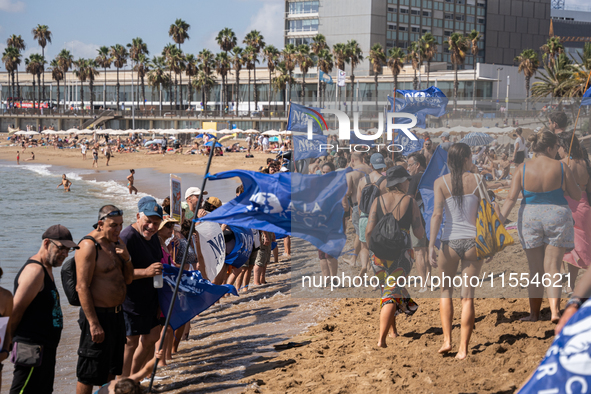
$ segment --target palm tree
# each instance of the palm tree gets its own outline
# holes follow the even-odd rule
[[[286,91],[287,87],[292,85],[296,82],[292,76],[292,71],[289,70],[285,62],[278,63],[276,68],[279,73],[273,80],[273,85],[276,91],[283,91],[283,102],[286,103],[287,101],[287,95]],[[291,43],[287,45],[292,45]]]
[[[91,111],[95,110],[94,109],[94,83],[95,77],[99,75],[99,71],[97,70],[98,66],[94,59],[86,59],[85,61],[86,75],[89,82],[90,106]]]
[[[188,32],[190,25],[181,19],[176,19],[175,23],[170,26],[168,34],[172,37],[174,42],[178,44],[178,48],[180,53],[182,53],[181,46],[184,42],[190,38]],[[182,92],[182,71],[179,76],[180,87],[180,100],[181,106],[183,105]]]
[[[185,56],[182,51],[175,47],[174,52],[173,50],[169,59],[170,63],[170,67],[175,74],[175,93],[176,109],[179,110],[179,102],[182,106],[182,84],[179,90],[179,85],[182,80],[182,72],[186,69],[185,62]],[[179,83],[177,83],[177,76],[179,76]],[[178,94],[180,89],[180,95]]]
[[[289,100],[291,100],[291,96],[292,86],[294,80],[292,75],[295,67],[295,61],[297,53],[296,47],[292,44],[286,44],[281,54],[285,68],[289,74],[287,81],[289,88]]]
[[[173,64],[173,59],[178,49],[174,44],[170,43],[163,48],[162,55],[166,62],[166,66],[169,72],[169,79],[171,83],[168,85],[169,91],[169,98],[171,109],[172,107],[173,98],[172,89],[172,85],[173,87],[172,80]]]
[[[230,69],[230,61],[226,52],[221,52],[216,55],[215,62],[215,66],[217,74],[221,76],[222,82],[222,99],[220,103],[220,107],[221,107],[223,112],[225,110],[224,103],[228,102],[224,100],[224,88],[226,85],[226,78],[228,73]]]
[[[394,80],[394,88],[393,86],[394,97],[396,96],[398,77],[403,67],[406,56],[404,54],[402,48],[395,47],[388,50],[387,67],[391,70]]]
[[[207,111],[207,95],[211,88],[214,86],[215,82],[211,75],[202,68],[199,71],[196,78],[192,81],[195,88],[200,89],[202,92],[204,110]]]
[[[216,38],[216,42],[220,47],[220,49],[226,53],[227,58],[228,52],[232,50],[237,44],[237,38],[235,34],[232,29],[228,28],[223,28],[218,34]],[[223,106],[223,99],[219,105]],[[226,104],[227,106],[227,101]],[[223,94],[222,97],[223,98]]]
[[[116,94],[117,100],[116,107],[119,111],[120,95],[119,72],[120,68],[124,67],[127,61],[129,55],[125,47],[119,44],[117,44],[111,47],[110,54],[113,60],[113,63],[117,70],[117,75]]]
[[[269,94],[268,98],[269,102],[269,112],[271,109],[271,104],[272,90],[273,92],[272,86],[273,80],[272,75],[276,68],[279,61],[280,56],[280,52],[275,46],[271,45],[267,45],[263,51],[264,56],[267,63],[267,67],[269,72]]]
[[[236,103],[235,112],[238,116],[238,112],[240,89],[239,81],[240,79],[240,72],[244,63],[244,51],[239,47],[237,46],[232,49],[232,56],[230,59],[231,65],[235,72],[235,76],[236,82],[235,81],[236,89],[236,94],[235,99]]]
[[[251,100],[250,99],[251,73],[250,75],[251,71],[256,68],[256,62],[258,62],[255,51],[254,47],[250,46],[247,46],[244,51],[244,62],[245,66],[248,71],[248,93],[247,97],[248,101],[248,116],[251,112],[250,105]]]
[[[552,105],[554,97],[561,97],[566,95],[567,81],[572,78],[574,68],[570,59],[564,53],[560,53],[551,66],[545,65],[545,70],[540,72],[540,74],[537,78],[539,81],[532,83],[531,93],[533,97],[538,97],[542,98],[551,95],[552,99],[551,103]]]
[[[305,105],[305,100],[306,94],[305,90],[306,82],[306,75],[311,67],[313,67],[315,64],[314,60],[311,55],[310,48],[307,44],[301,44],[297,49],[296,61],[302,73],[302,104]]]
[[[20,91],[20,87],[18,75],[18,67],[21,63],[21,57],[20,53],[26,49],[26,45],[24,41],[20,35],[12,34],[7,40],[7,46],[15,48],[18,52],[18,56],[14,59],[16,66],[15,70],[16,72],[16,87],[17,91],[16,94],[19,98],[21,109],[22,107],[22,96]],[[14,74],[13,77],[14,79]]]
[[[134,69],[137,73],[140,80],[142,99],[143,105],[145,110],[146,105],[145,88],[145,77],[149,71],[149,67],[150,61],[146,54],[141,53],[138,57]]]
[[[353,111],[353,102],[355,77],[354,72],[355,68],[360,64],[363,59],[363,52],[359,44],[356,40],[350,40],[347,42],[349,62],[351,65],[351,77],[350,75],[351,83],[351,105],[350,110],[352,114]]]
[[[66,76],[70,68],[72,68],[73,64],[73,55],[66,49],[62,49],[58,55],[57,57],[57,61],[60,68],[64,76]],[[64,103],[64,109],[65,107],[65,101]]]
[[[188,104],[190,108],[192,102],[193,96],[193,87],[191,82],[191,78],[197,75],[198,71],[197,62],[197,58],[192,54],[187,54],[185,57],[186,67],[185,71],[189,79],[188,88]]]
[[[158,89],[160,105],[160,108],[162,108],[162,102],[161,87],[165,85],[165,88],[170,81],[166,72],[166,62],[164,56],[154,56],[152,60],[149,65],[148,80],[148,84],[154,88]]]
[[[458,66],[464,63],[468,46],[466,39],[462,34],[458,33],[452,33],[447,42],[451,56],[451,61],[453,65],[454,69],[454,88],[453,92],[454,98],[454,112],[457,108],[457,104],[458,82],[457,75]]]
[[[50,70],[52,74],[52,78],[57,82],[57,97],[58,109],[59,111],[60,93],[60,81],[64,79],[64,74],[62,71],[58,61],[58,57],[57,57],[50,62]]]
[[[427,88],[429,88],[430,63],[437,53],[437,42],[434,36],[430,33],[426,33],[420,38],[421,46],[421,50],[423,59],[427,61]]]
[[[467,39],[470,43],[471,47],[471,53],[473,57],[474,74],[473,87],[473,111],[476,112],[476,79],[477,61],[477,57],[479,49],[478,46],[478,42],[481,36],[477,30],[472,30],[470,34],[468,35]]]
[[[41,55],[37,54],[33,54],[24,60],[26,66],[25,71],[33,76],[33,109],[37,108],[36,101],[37,96],[40,100],[40,93],[38,97],[35,88],[35,76],[39,76],[39,70],[41,66],[40,61]]]
[[[372,70],[374,74],[375,88],[376,111],[378,111],[378,75],[382,73],[383,66],[386,62],[386,57],[382,46],[378,42],[371,47],[369,55],[369,61],[372,66]]]
[[[552,67],[558,55],[564,53],[564,47],[561,43],[559,37],[550,37],[547,41],[547,43],[543,45],[540,49],[543,53],[543,58],[544,60],[548,59],[547,64],[548,67]]]
[[[536,73],[539,66],[539,61],[538,54],[532,49],[525,49],[521,54],[515,57],[514,61],[518,62],[519,65],[518,72],[523,72],[525,77],[526,91],[526,111],[529,110],[529,104],[528,102],[530,94],[530,80],[532,76]]]
[[[80,80],[80,94],[81,110],[85,110],[84,109],[83,83],[87,80],[87,71],[88,73],[86,62],[87,64],[87,60],[82,58],[77,59],[79,60],[74,61],[74,65],[75,69],[73,71],[74,75]]]
[[[109,47],[105,46],[101,46],[98,50],[98,55],[95,59],[95,61],[98,65],[104,69],[104,79],[103,102],[103,109],[106,109],[106,80],[107,76],[106,73],[106,69],[111,67],[112,62],[112,58],[110,54]]]
[[[342,43],[338,43],[333,46],[333,53],[336,65],[338,70],[345,71],[345,63],[348,62],[348,47]],[[337,75],[337,80],[335,92],[338,88],[338,92],[337,96],[340,96],[340,88],[338,84],[338,77]],[[340,99],[338,105],[340,110]],[[345,99],[346,102],[346,96]]]
[[[264,37],[256,30],[251,30],[245,37],[243,43],[250,47],[254,48],[253,54],[255,66],[253,69],[254,73],[254,90],[255,110],[259,111],[258,110],[258,88],[256,76],[256,63],[259,63],[258,58],[262,50],[265,46]]]
[[[214,61],[215,57],[213,53],[207,49],[203,49],[198,55],[199,69],[203,71],[206,75],[201,77],[202,81],[200,82],[205,83],[206,81],[206,76],[209,76],[211,78],[212,69],[214,66]],[[202,96],[202,100],[205,110],[208,103],[205,100],[205,91],[201,88]],[[194,86],[198,86],[194,83],[193,84]]]
[[[321,34],[318,34],[312,38],[312,42],[311,47],[313,54],[318,58],[320,51],[327,49],[328,47],[325,36]],[[318,102],[319,107],[320,105],[320,83],[321,81],[320,76],[320,72],[318,72],[317,92]],[[332,71],[332,66],[331,69]]]
[[[9,84],[10,88],[10,92],[12,107],[14,107],[15,93],[15,87],[16,89],[15,80],[15,71],[18,67],[17,58],[20,63],[20,54],[17,48],[11,47],[7,47],[4,51],[2,56],[2,60],[8,73],[12,78],[12,85]]]
[[[44,58],[44,50],[47,44],[47,43],[51,43],[52,33],[49,29],[47,25],[39,25],[32,30],[33,37],[38,43],[42,49],[42,55]],[[42,70],[43,74],[42,99],[45,103],[45,91],[44,74],[44,70]]]
[[[418,85],[417,70],[419,70],[422,64],[421,47],[420,42],[412,42],[411,43],[407,50],[407,58],[411,63],[413,70],[414,70],[413,87],[414,90],[418,90]]]
[[[129,58],[134,62],[133,69],[135,70],[137,64],[139,59],[140,55],[149,55],[149,51],[146,43],[143,42],[142,38],[138,37],[133,39],[132,38],[132,42],[126,45],[129,50]],[[136,97],[139,107],[139,94],[137,94]],[[139,86],[139,74],[138,76],[137,85],[135,86]]]
[[[318,59],[318,67],[323,73],[328,74],[332,73],[334,63],[333,61],[333,57],[329,49],[325,48],[321,49],[317,55]],[[323,82],[323,89],[325,93],[326,82]],[[326,94],[322,94],[322,100]],[[322,103],[318,104],[322,107]]]

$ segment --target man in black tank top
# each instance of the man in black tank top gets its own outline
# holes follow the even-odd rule
[[[26,262],[16,276],[14,284],[14,309],[9,323],[13,334],[13,344],[18,348],[18,344],[38,345],[43,347],[40,366],[27,367],[15,365],[12,385],[10,394],[45,393],[53,393],[53,387],[57,347],[60,340],[63,323],[59,294],[55,285],[52,268],[61,266],[70,251],[79,247],[73,241],[70,231],[66,227],[59,225],[53,225],[42,236],[43,241],[40,250]]]

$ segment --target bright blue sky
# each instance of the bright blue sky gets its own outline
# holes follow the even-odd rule
[[[169,26],[179,17],[191,25],[189,32],[190,39],[182,45],[183,52],[197,54],[201,49],[206,48],[219,52],[219,48],[215,42],[215,37],[222,28],[231,27],[237,35],[240,45],[245,33],[253,29],[261,31],[267,44],[273,44],[279,48],[283,48],[283,0],[175,0],[168,2],[149,0],[105,0],[101,1],[73,0],[0,0],[0,52],[5,49],[7,38],[12,34],[22,35],[27,45],[25,57],[33,53],[41,53],[41,49],[33,38],[31,31],[38,24],[48,25],[52,34],[52,43],[45,48],[46,59],[53,59],[61,49],[66,48],[72,51],[75,57],[96,57],[98,47],[104,45],[110,46],[118,43],[124,45],[131,42],[132,38],[141,37],[148,45],[150,56],[160,53],[165,45],[173,41],[168,35]]]

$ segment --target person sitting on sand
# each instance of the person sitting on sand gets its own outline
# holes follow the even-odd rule
[[[31,157],[27,159],[24,160],[26,161],[33,161],[35,160],[35,156],[34,152],[31,152]]]
[[[72,184],[72,182],[71,181],[67,179],[66,174],[63,174],[62,177],[62,181],[58,184],[57,188],[59,188],[61,186],[65,187],[64,188],[64,192],[70,192],[70,188]]]
[[[386,335],[394,338],[398,336],[395,319],[397,314],[402,312],[408,315],[413,315],[419,307],[411,298],[407,290],[396,283],[399,276],[405,277],[409,274],[412,267],[411,255],[412,251],[412,243],[410,235],[411,228],[416,238],[422,239],[425,235],[420,212],[417,204],[413,197],[407,194],[411,176],[402,166],[393,166],[386,171],[386,185],[387,191],[374,199],[370,209],[367,226],[365,230],[365,237],[369,244],[375,227],[386,214],[391,213],[398,222],[401,234],[405,234],[405,247],[401,248],[398,258],[390,260],[383,260],[374,255],[374,259],[371,265],[382,286],[379,337],[377,347],[387,348]]]
[[[480,200],[485,197],[480,195],[477,184],[483,179],[470,172],[474,167],[471,161],[472,157],[469,146],[463,143],[458,143],[451,146],[448,153],[448,165],[450,173],[437,179],[434,184],[434,209],[431,221],[431,234],[438,234],[445,210],[445,220],[443,233],[441,237],[442,242],[439,254],[435,250],[436,237],[431,238],[429,244],[429,254],[430,262],[433,268],[440,267],[441,276],[454,277],[458,270],[458,264],[461,263],[461,273],[462,277],[478,276],[483,263],[477,256],[476,249],[476,228],[477,212]],[[462,282],[461,294],[462,300],[461,327],[460,346],[455,358],[462,360],[467,356],[468,346],[474,326],[475,317],[474,304],[474,288],[467,282]],[[443,344],[438,352],[443,354],[452,350],[452,326],[454,311],[452,295],[454,289],[451,282],[443,281],[442,286],[440,304],[440,310],[443,334]]]
[[[134,185],[134,177],[135,171],[136,170],[132,169],[130,171],[131,174],[127,177],[128,182],[127,186],[129,191],[129,194],[132,194],[133,191],[137,195],[138,190]]]
[[[521,320],[532,321],[539,321],[543,295],[545,286],[540,286],[541,279],[546,272],[551,279],[560,274],[560,269],[564,254],[574,248],[574,230],[573,217],[568,202],[565,198],[565,192],[573,201],[581,200],[581,191],[570,168],[563,163],[555,160],[559,148],[557,136],[549,131],[533,134],[529,137],[535,157],[517,168],[513,176],[510,191],[499,217],[502,224],[511,211],[521,192],[523,197],[518,217],[518,233],[521,244],[526,253],[530,269],[529,278],[539,277],[540,281],[531,281],[528,288],[530,309],[530,315]],[[551,312],[551,321],[555,323],[560,320],[560,294],[563,288],[551,286],[546,289],[548,294]]]

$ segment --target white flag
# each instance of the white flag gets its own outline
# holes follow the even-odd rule
[[[345,86],[346,74],[346,72],[342,70],[338,70],[338,77],[337,82],[339,87],[341,87]]]

